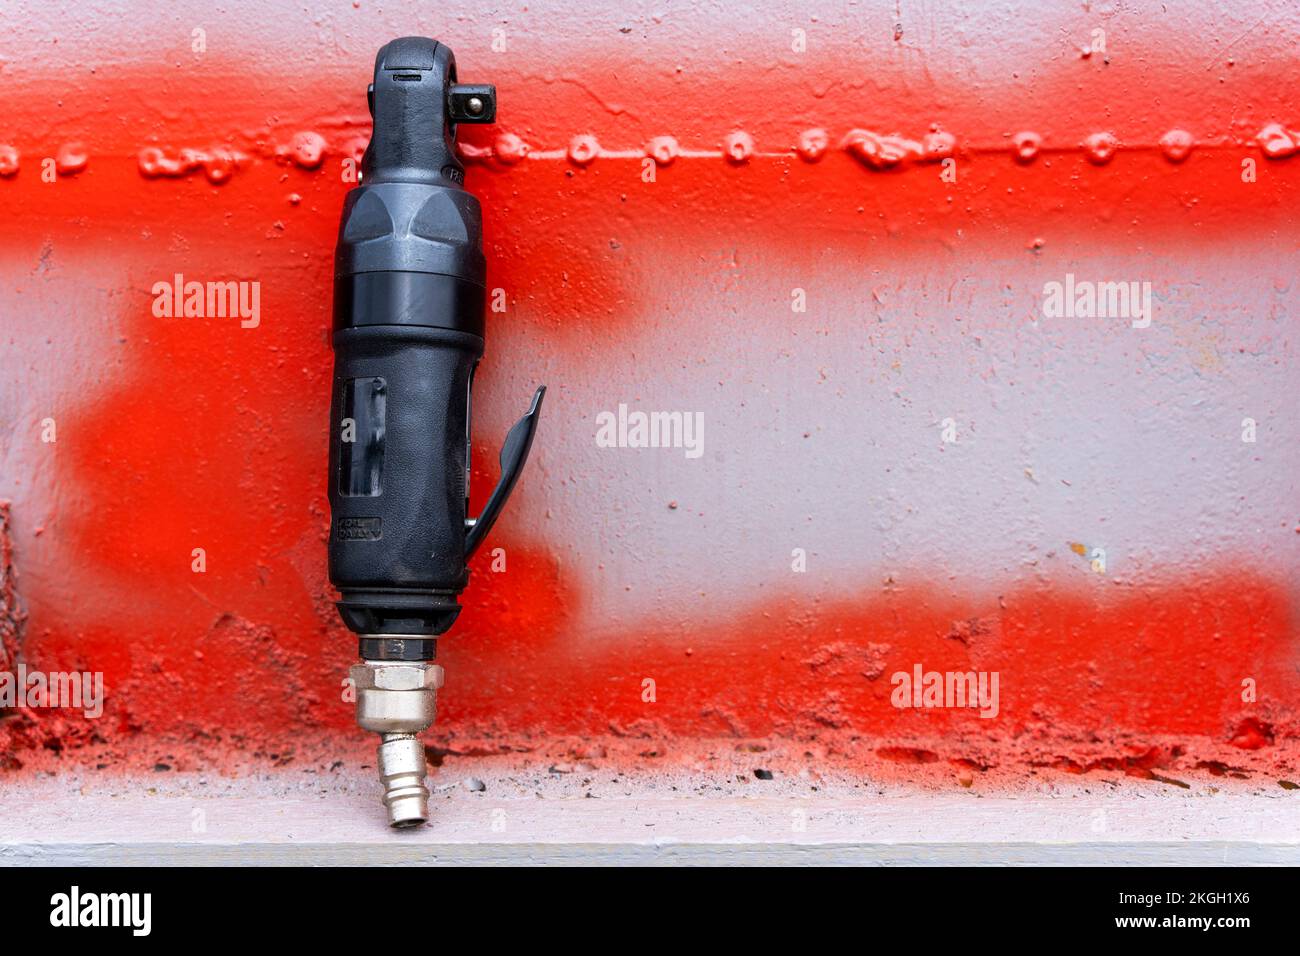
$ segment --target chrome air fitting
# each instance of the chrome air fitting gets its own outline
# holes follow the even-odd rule
[[[418,735],[432,725],[436,716],[436,693],[443,683],[443,669],[438,665],[419,662],[367,661],[352,667],[349,672],[356,691],[356,713],[358,726],[381,735],[378,757],[379,775],[384,787],[383,801],[387,807],[390,824],[395,827],[417,826],[427,821],[429,792],[425,784],[425,755]]]

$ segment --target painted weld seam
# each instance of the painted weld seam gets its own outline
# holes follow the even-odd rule
[[[1020,164],[1032,163],[1040,153],[1065,154],[1079,152],[1094,165],[1107,166],[1118,152],[1158,152],[1171,163],[1182,163],[1194,149],[1247,148],[1253,144],[1269,160],[1284,160],[1300,154],[1300,132],[1278,123],[1268,123],[1249,141],[1223,139],[1200,141],[1183,129],[1169,129],[1156,143],[1127,143],[1108,130],[1097,131],[1076,145],[1045,145],[1040,134],[1026,130],[1010,135],[1008,144],[960,144],[954,135],[934,128],[919,140],[856,128],[843,135],[838,149],[876,171],[949,161],[959,153],[970,155],[1010,155]],[[598,159],[617,160],[651,159],[659,166],[667,166],[679,159],[723,160],[736,167],[756,158],[784,159],[796,156],[812,164],[820,161],[828,150],[830,137],[825,129],[815,128],[802,131],[795,146],[778,150],[759,150],[750,134],[736,130],[726,136],[721,149],[685,149],[672,135],[655,136],[642,148],[606,149],[590,134],[575,135],[566,148],[535,149],[515,133],[503,132],[487,147],[458,142],[457,153],[463,162],[511,167],[523,161],[566,161],[583,168]],[[225,146],[206,150],[182,148],[173,155],[158,145],[149,145],[137,152],[139,173],[148,179],[181,178],[200,170],[216,186],[225,182],[251,159],[247,154]],[[291,163],[309,171],[321,168],[329,148],[326,139],[314,131],[299,131],[288,144],[275,147],[270,156],[279,164]],[[85,169],[91,157],[80,143],[64,143],[58,148],[58,174],[71,177]],[[16,178],[22,158],[14,146],[0,143],[0,179]],[[352,136],[342,152],[359,166],[365,147],[365,137]]]

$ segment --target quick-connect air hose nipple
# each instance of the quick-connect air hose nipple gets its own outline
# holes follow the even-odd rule
[[[422,662],[366,661],[351,668],[350,674],[356,689],[357,722],[360,727],[381,734],[381,743],[378,749],[378,765],[390,826],[401,828],[421,825],[428,820],[429,790],[425,784],[426,756],[418,735],[432,725],[436,716],[436,692],[443,684],[443,670],[439,665]]]

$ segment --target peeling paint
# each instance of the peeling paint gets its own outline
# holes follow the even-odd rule
[[[835,15],[809,26],[809,58],[784,51],[798,5],[772,2],[736,34],[713,8],[635,20],[641,40],[619,32],[629,14],[550,3],[511,16],[509,54],[490,50],[487,7],[444,25],[465,79],[498,83],[502,125],[464,132],[469,186],[484,203],[490,291],[502,290],[476,395],[475,508],[496,476],[492,455],[522,389],[544,378],[556,397],[516,503],[498,528],[507,570],[476,562],[465,616],[439,650],[449,679],[431,745],[454,752],[549,754],[555,739],[601,741],[611,763],[695,759],[694,741],[806,749],[882,775],[975,787],[1049,773],[1141,779],[1176,787],[1198,775],[1297,776],[1297,431],[1290,399],[1295,379],[1297,116],[1288,32],[1300,13],[1253,1],[1235,10],[1117,11],[1107,59],[1075,55],[1092,22],[1087,10],[1026,8],[1010,34],[976,5],[849,26]],[[24,654],[44,665],[103,669],[110,694],[104,722],[7,717],[3,752],[30,769],[64,759],[155,772],[252,760],[281,765],[310,748],[350,747],[352,715],[338,682],[355,649],[332,609],[324,568],[330,259],[348,162],[365,146],[364,85],[376,46],[413,25],[398,12],[326,8],[321,26],[287,7],[265,37],[219,34],[266,7],[240,1],[213,22],[208,54],[126,12],[130,49],[110,58],[95,12],[33,7],[13,24],[6,72],[15,95],[0,151],[0,216],[28,225],[2,237],[6,436],[2,637],[10,661],[22,623],[11,582],[18,565],[27,614]],[[697,462],[595,445],[595,417],[620,403],[701,411],[711,443]],[[262,282],[264,322],[251,330],[152,317],[148,289],[176,274]],[[1040,290],[1068,273],[1153,283],[1158,318],[1148,330],[1042,316]],[[1002,674],[1001,717],[891,707],[888,674],[915,666]],[[177,22],[208,20],[206,7],[181,2]],[[1233,62],[1193,56],[1233,39]],[[1106,544],[1106,575],[1088,572],[1093,546]],[[57,444],[36,438],[43,418],[59,421]],[[1257,420],[1260,442],[1241,442],[1243,418]],[[1279,28],[1242,33],[1267,13]]]

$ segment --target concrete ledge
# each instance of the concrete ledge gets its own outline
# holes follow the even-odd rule
[[[948,865],[1021,865],[1138,866],[1174,865],[1294,866],[1300,863],[1300,851],[1286,846],[1219,842],[1176,844],[1112,843],[1080,844],[983,843],[979,844],[675,844],[649,845],[606,843],[571,844],[501,843],[395,846],[372,843],[332,844],[33,844],[0,846],[0,866],[224,866],[273,865],[308,866],[405,865],[493,866],[569,865],[662,866],[721,865],[941,866]]]
[[[416,831],[392,831],[385,825],[375,782],[361,769],[332,773],[289,771],[237,778],[171,774],[155,780],[47,776],[0,782],[0,865],[492,864],[862,864],[1300,865],[1300,793],[1233,792],[1215,787],[1188,790],[1136,782],[1112,788],[1054,786],[1020,793],[932,792],[847,782],[822,782],[814,791],[777,783],[772,791],[738,786],[690,787],[683,781],[604,776],[575,796],[573,783],[546,773],[499,772],[473,765],[434,776],[433,823]]]

